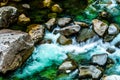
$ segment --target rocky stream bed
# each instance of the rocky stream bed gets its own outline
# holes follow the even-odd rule
[[[6,0],[0,0],[0,80],[120,80],[120,0],[63,0]]]

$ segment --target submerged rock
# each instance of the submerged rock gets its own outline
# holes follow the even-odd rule
[[[97,19],[95,19],[91,22],[93,22],[93,27],[94,31],[100,36],[103,36],[106,31],[108,27],[109,26],[105,23]]]
[[[67,60],[69,61],[65,61],[59,66],[59,70],[60,72],[69,73],[77,68],[77,66],[76,62],[72,60]]]
[[[6,7],[1,7],[0,10],[0,28],[7,28],[8,27],[10,23],[12,23],[17,20],[16,15],[17,17],[17,8],[10,6],[4,6]]]
[[[51,19],[45,23],[46,26],[49,31],[50,29],[50,31],[54,29],[55,26],[54,26],[56,23],[56,18],[53,18]]]
[[[95,80],[99,80],[99,79],[102,75],[102,71],[98,69],[94,66],[90,65],[92,66],[80,66],[79,69],[80,73],[79,74],[80,79],[90,79],[91,77],[92,80],[97,79]]]
[[[37,24],[31,24],[33,25],[29,25],[27,31],[31,37],[34,42],[36,43],[41,40],[43,39],[45,33],[45,29],[43,25]]]
[[[78,25],[71,25],[73,26],[69,26],[59,29],[61,30],[56,30],[59,32],[61,32],[59,33],[65,36],[69,36],[79,32],[81,27]]]
[[[4,30],[0,30],[0,55],[1,53],[0,58],[0,71],[1,73],[5,73],[9,71],[14,70],[22,65],[31,54],[33,50],[33,45],[34,45],[32,40],[31,39],[31,38],[28,34],[24,32],[11,30],[7,29],[2,29]]]
[[[67,45],[72,44],[72,40],[68,38],[64,37],[66,36],[61,35],[60,36],[57,40],[58,43],[62,45]]]
[[[108,56],[105,52],[104,54],[97,54],[93,55],[91,60],[93,64],[97,64],[101,66],[105,66],[106,62],[107,62]]]
[[[86,28],[82,29],[79,33],[77,37],[77,41],[80,42],[86,41],[86,40],[91,38],[95,36],[95,34],[92,29],[91,29]]]
[[[61,7],[57,4],[54,4],[51,9],[53,11],[51,12],[61,13],[63,11]]]
[[[57,20],[57,24],[61,27],[65,26],[66,24],[71,23],[69,22],[73,19],[69,18],[60,18]]]

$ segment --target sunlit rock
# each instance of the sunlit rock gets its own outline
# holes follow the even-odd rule
[[[33,25],[29,25],[27,31],[31,37],[34,42],[36,43],[41,40],[43,39],[45,33],[45,29],[43,25],[37,24],[31,24]]]
[[[108,56],[105,52],[104,54],[97,54],[93,55],[91,61],[93,64],[97,64],[101,66],[105,66],[106,62],[107,62]]]
[[[51,18],[53,19],[48,20],[45,24],[48,30],[53,30],[55,26],[54,26],[56,23],[56,18]]]
[[[51,9],[53,11],[51,12],[61,13],[63,11],[61,7],[57,4],[54,4]]]
[[[97,68],[96,67],[91,65],[92,66],[80,66],[79,68],[79,72],[80,70],[79,75],[80,79],[97,79],[97,80],[101,77],[102,73],[102,71]]]
[[[77,25],[79,25],[84,28],[87,27],[89,27],[88,24],[87,24],[83,22],[79,22],[75,21],[74,23]]]
[[[69,73],[76,69],[77,67],[77,66],[76,62],[72,60],[70,60],[66,61],[68,60],[64,61],[59,67],[59,70],[60,72]]]
[[[72,44],[72,40],[68,38],[64,37],[66,36],[61,35],[60,36],[57,40],[58,43],[62,45],[67,45]]]
[[[52,0],[44,0],[43,2],[43,6],[46,7],[50,8],[49,7],[51,6]]]
[[[1,1],[0,2],[0,6],[4,6],[7,5],[7,4],[9,0],[3,0]]]
[[[31,21],[29,17],[28,16],[27,18],[25,14],[21,14],[20,16],[19,14],[18,20],[18,24],[26,24],[30,22]]]
[[[105,23],[97,19],[95,19],[91,22],[93,22],[93,27],[94,31],[100,36],[103,36],[106,31],[108,27],[109,26]]]
[[[9,24],[14,22],[18,19],[16,17],[17,15],[17,8],[10,6],[4,6],[6,7],[1,7],[0,10],[0,28],[6,28],[10,25]]]
[[[73,26],[68,26],[60,29],[60,30],[57,31],[61,33],[60,34],[64,35],[65,36],[70,36],[74,34],[79,32],[81,28],[79,25],[71,25]]]
[[[1,53],[0,58],[0,71],[1,73],[5,73],[9,71],[14,70],[21,66],[32,53],[33,49],[33,44],[34,46],[32,39],[31,41],[31,37],[27,34],[29,33],[22,32],[20,31],[16,31],[7,29],[2,29],[4,30],[0,30],[0,55]]]
[[[95,34],[93,30],[91,29],[85,28],[83,29],[79,32],[79,33],[77,37],[77,41],[79,42],[83,42],[95,36]]]
[[[61,27],[65,26],[66,24],[71,23],[69,22],[73,19],[69,18],[60,18],[57,20],[57,24]]]

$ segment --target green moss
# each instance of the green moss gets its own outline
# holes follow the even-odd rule
[[[57,68],[53,67],[48,67],[50,68],[46,68],[45,71],[43,71],[40,73],[41,77],[44,77],[50,80],[54,80],[55,79],[57,75],[56,76],[57,72]]]
[[[0,80],[4,80],[1,76],[0,79]]]
[[[116,23],[120,25],[120,16],[117,16],[113,18]]]

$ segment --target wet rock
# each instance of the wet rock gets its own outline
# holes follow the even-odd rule
[[[118,33],[119,31],[117,27],[119,25],[115,24],[110,24],[110,25],[108,29],[108,34],[113,35]]]
[[[14,70],[22,65],[31,54],[33,50],[33,45],[34,47],[33,40],[32,42],[30,35],[29,37],[28,33],[23,32],[19,31],[17,31],[6,29],[2,29],[4,30],[0,30],[0,71],[1,73],[5,73],[9,71]]]
[[[65,26],[66,24],[71,23],[69,22],[73,19],[69,18],[59,18],[57,22],[57,24],[61,27]]]
[[[69,73],[76,69],[77,67],[77,65],[75,61],[71,60],[67,60],[63,62],[59,67],[59,71],[65,73]]]
[[[84,28],[89,27],[89,25],[83,22],[79,22],[75,21],[74,23],[77,25],[79,25]]]
[[[1,7],[0,10],[0,28],[7,28],[9,25],[10,24],[17,20],[16,15],[17,17],[17,8],[10,6],[4,6],[6,7]]]
[[[111,76],[107,76],[102,79],[104,80],[120,80],[120,76],[118,75],[109,75]]]
[[[112,35],[106,34],[103,39],[105,42],[109,42],[113,40],[115,37],[115,35]]]
[[[52,0],[44,0],[43,2],[43,6],[46,7],[50,8],[51,6]]]
[[[77,41],[80,42],[86,41],[86,40],[91,38],[95,36],[95,34],[93,30],[87,28],[83,28],[85,29],[82,29],[79,33],[77,37]]]
[[[52,40],[50,39],[43,39],[41,42],[40,40],[38,44],[45,44],[46,43],[51,44],[52,42]]]
[[[120,41],[118,41],[115,45],[115,47],[120,48]]]
[[[22,7],[26,9],[30,9],[30,5],[28,4],[22,4]]]
[[[54,4],[51,9],[53,11],[51,12],[61,13],[63,11],[61,7],[57,4]]]
[[[108,47],[106,51],[110,53],[114,53],[116,50],[113,48],[109,47],[109,49]]]
[[[25,14],[21,14],[20,16],[19,14],[18,20],[18,24],[26,24],[30,22],[30,18],[28,16],[27,18]]]
[[[93,80],[94,79],[98,80],[101,76],[102,75],[102,71],[97,68],[96,67],[91,65],[92,66],[80,66],[79,68],[79,72],[80,70],[79,75],[80,79],[89,79],[87,78],[91,79],[90,78]]]
[[[94,64],[100,65],[101,66],[105,66],[106,62],[107,62],[108,56],[105,52],[104,54],[96,54],[92,56],[91,62]]]
[[[81,27],[78,25],[71,25],[73,26],[68,26],[60,29],[60,30],[57,31],[61,33],[60,34],[64,35],[65,36],[69,36],[79,32]]]
[[[109,26],[105,23],[97,19],[95,19],[91,22],[93,22],[93,27],[94,31],[100,36],[103,36],[106,31],[108,27]]]
[[[68,38],[64,37],[66,36],[61,35],[60,36],[57,40],[58,43],[62,45],[67,45],[72,44],[72,40]]]
[[[28,32],[34,42],[37,43],[37,42],[42,40],[44,36],[45,32],[45,29],[43,25],[37,24],[33,24],[29,26],[28,27],[27,32]]]
[[[45,23],[46,26],[49,31],[50,29],[50,31],[54,29],[55,26],[54,26],[56,23],[56,18],[53,18],[51,19]]]

